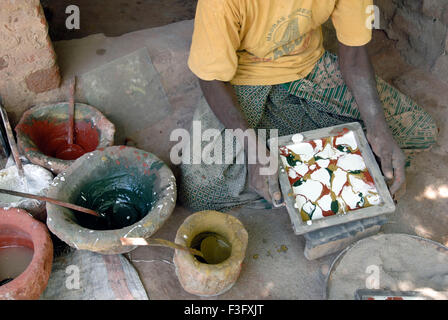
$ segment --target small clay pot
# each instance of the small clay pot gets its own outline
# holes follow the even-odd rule
[[[66,170],[75,160],[63,160],[56,157],[59,147],[65,144],[68,137],[68,102],[62,102],[60,103],[35,106],[24,113],[15,129],[17,134],[18,146],[21,152],[33,163],[44,167],[57,174]],[[97,149],[107,147],[113,145],[115,129],[114,125],[99,111],[93,107],[82,103],[75,103],[75,110],[74,118],[75,126],[75,143],[83,148],[85,152],[91,152]]]
[[[0,208],[0,247],[15,245],[28,247],[34,250],[33,257],[30,263],[23,273],[10,282],[0,286],[0,300],[33,300],[38,299],[45,289],[47,285],[51,270],[53,258],[53,245],[46,226],[42,223],[32,218],[29,213],[23,210],[15,208],[7,209]]]
[[[229,290],[235,283],[239,276],[244,258],[248,241],[248,234],[243,225],[238,219],[230,215],[214,211],[202,211],[189,216],[178,229],[175,240],[176,243],[185,246],[190,247],[193,239],[198,235],[207,232],[215,233],[225,238],[231,246],[231,250],[230,257],[222,262],[217,264],[208,264],[200,262],[197,258],[190,253],[182,250],[175,250],[174,261],[178,278],[183,288],[188,292],[195,295],[208,297],[222,294]]]

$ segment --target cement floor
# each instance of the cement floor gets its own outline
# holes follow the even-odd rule
[[[158,73],[168,99],[168,116],[154,123],[149,123],[136,134],[137,147],[153,152],[166,161],[173,143],[168,140],[171,129],[189,126],[193,110],[201,97],[197,82],[186,66],[186,61],[192,29],[192,21],[184,21],[161,28],[147,29],[112,38],[96,35],[76,40],[55,42],[55,46],[64,81],[61,89],[39,96],[40,101],[64,100],[66,80],[74,74],[81,76],[87,72],[141,48],[146,48],[154,66]],[[382,33],[376,33],[370,51],[377,73],[413,98],[434,116],[441,129],[439,146],[430,151],[417,155],[415,163],[407,172],[407,193],[399,202],[397,211],[382,229],[386,233],[401,232],[419,235],[448,245],[448,177],[448,128],[446,122],[448,118],[448,86],[435,80],[431,75],[408,65],[401,59],[394,46]],[[249,232],[249,245],[241,277],[235,286],[219,299],[318,299],[322,297],[324,284],[321,270],[326,270],[333,257],[329,257],[309,262],[303,257],[304,239],[293,235],[286,211],[260,211],[240,210],[232,213],[242,220]],[[175,276],[172,261],[172,253],[169,249],[155,248],[140,248],[132,252],[130,257],[139,273],[151,299],[196,299],[182,290]],[[155,236],[172,240],[178,227],[189,213],[179,206],[164,226]],[[85,89],[81,80],[77,97],[77,101],[88,102],[84,94]],[[124,108],[132,118],[132,105],[123,105],[107,108]],[[281,245],[285,245],[289,250],[278,252]],[[162,112],[150,108],[147,112]],[[101,110],[105,106],[95,105]],[[114,110],[103,110],[106,114]]]
[[[197,299],[206,300],[221,299],[226,300],[245,299],[278,299],[293,300],[323,299],[324,278],[321,268],[326,269],[333,259],[334,255],[312,261],[307,261],[303,254],[305,242],[304,238],[295,236],[292,231],[289,217],[286,210],[261,210],[239,209],[228,213],[234,215],[242,222],[249,234],[249,240],[245,258],[240,276],[233,288],[219,297],[207,298],[200,298],[184,291],[181,286],[176,276],[173,261],[173,251],[165,248],[147,247],[138,248],[127,255],[138,271],[144,286],[150,299]],[[178,206],[161,230],[154,235],[155,238],[174,239],[177,230],[185,218],[192,213],[187,210]]]

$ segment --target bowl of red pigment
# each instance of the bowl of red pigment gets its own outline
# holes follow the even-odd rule
[[[57,174],[64,171],[78,158],[87,153],[106,147],[113,145],[115,129],[114,125],[99,111],[93,107],[85,104],[79,103],[75,104],[74,122],[73,143],[75,147],[68,148],[69,125],[68,122],[68,110],[69,104],[65,102],[53,104],[36,106],[30,109],[23,114],[19,123],[15,128],[17,135],[18,145],[20,149],[31,162],[46,168]]]
[[[38,299],[46,288],[51,272],[53,257],[53,245],[48,230],[44,224],[34,219],[25,211],[21,209],[13,208],[8,209],[0,208],[0,300],[31,300]]]

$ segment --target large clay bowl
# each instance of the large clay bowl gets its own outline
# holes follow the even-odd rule
[[[45,289],[47,285],[51,270],[53,258],[53,245],[46,226],[42,223],[32,218],[26,211],[15,208],[8,209],[0,208],[0,247],[17,246],[22,246],[30,248],[34,251],[32,260],[26,269],[20,275],[10,282],[0,286],[0,300],[23,300],[38,299]]]
[[[131,202],[137,206],[141,215],[124,222],[123,227],[99,228],[95,225],[97,218],[54,205],[47,202],[47,224],[50,230],[63,241],[74,248],[106,254],[116,254],[128,252],[136,248],[121,245],[120,237],[148,237],[157,231],[170,216],[175,206],[176,198],[176,188],[175,177],[171,171],[161,160],[151,153],[131,147],[121,146],[113,146],[86,154],[74,162],[72,166],[55,178],[53,185],[49,189],[48,196],[94,209],[89,205],[79,202],[87,198],[93,198],[92,203],[101,203],[104,190],[108,192],[124,188],[135,191],[136,196],[129,194],[134,198]]]
[[[19,123],[15,128],[17,135],[18,145],[20,149],[31,162],[46,168],[57,174],[67,169],[75,160],[65,160],[57,158],[58,151],[60,144],[65,142],[65,138],[68,137],[68,103],[62,101],[61,103],[38,106],[31,108],[23,114]],[[82,103],[76,103],[74,116],[75,126],[74,142],[82,147],[87,152],[91,152],[97,149],[113,145],[115,129],[114,125],[99,111],[93,107]]]

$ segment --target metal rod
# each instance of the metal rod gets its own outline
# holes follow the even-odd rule
[[[7,194],[20,197],[35,199],[37,200],[49,202],[59,206],[65,207],[71,209],[88,214],[98,217],[104,217],[96,212],[96,211],[76,205],[58,200],[42,196],[15,191],[12,190],[0,189],[0,193]]]
[[[5,127],[6,132],[8,141],[11,148],[11,151],[13,155],[14,160],[18,169],[19,175],[20,177],[24,178],[24,171],[22,163],[20,159],[18,150],[14,136],[12,130],[6,111],[2,105],[0,99],[0,111],[3,123]]]
[[[186,247],[164,239],[141,238],[122,238],[124,237],[120,238],[122,245],[133,246],[158,246],[169,247],[174,249],[178,249],[190,252],[192,254],[204,258],[204,257],[201,251],[191,248]]]
[[[68,122],[68,144],[71,145],[74,143],[74,111],[75,103],[74,98],[76,82],[76,75],[72,80],[70,84],[69,97],[69,108],[68,117],[69,115]]]

